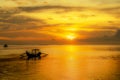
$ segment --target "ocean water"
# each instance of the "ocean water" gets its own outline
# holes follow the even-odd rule
[[[0,47],[0,80],[120,80],[120,45],[9,45],[9,47],[7,48],[3,48],[2,44]],[[41,50],[41,52],[48,54],[48,56],[44,57],[43,56],[41,60],[27,60],[19,59],[20,55],[21,54],[25,52],[26,50],[30,51],[35,48],[37,48]]]

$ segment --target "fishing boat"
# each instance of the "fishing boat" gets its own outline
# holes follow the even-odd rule
[[[49,54],[43,53],[38,49],[32,49],[32,51],[31,52],[27,51],[25,53],[21,54],[21,57],[19,58],[23,58],[26,57],[29,61],[30,57],[32,59],[37,59],[35,58],[42,59],[40,58],[45,57]]]

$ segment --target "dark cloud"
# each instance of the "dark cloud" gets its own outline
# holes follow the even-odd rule
[[[116,18],[120,17],[119,13],[120,15],[120,6],[118,6],[116,7],[105,8],[99,9],[102,11],[112,15],[116,17]]]
[[[33,21],[38,21],[42,23],[46,23],[42,20],[38,20],[30,18],[23,16],[11,16],[11,17],[4,19],[0,19],[0,22],[6,23],[17,24],[22,24]]]
[[[115,35],[113,36],[116,38],[120,40],[120,29],[118,30],[117,30]]]
[[[5,8],[0,8],[0,19],[6,19],[14,15],[15,14],[22,12],[21,11],[20,9],[16,8],[7,8],[9,9]]]
[[[120,17],[119,13],[120,15],[120,6],[113,7],[103,8],[99,8],[91,7],[93,8],[89,7],[75,7],[61,6],[33,6],[31,7],[18,7],[19,9],[25,12],[34,12],[39,11],[39,12],[43,10],[48,10],[55,9],[54,12],[54,13],[58,14],[63,13],[74,11],[76,11],[80,12],[88,10],[90,11],[94,10],[92,11],[96,10],[94,11],[99,11],[100,13],[103,12],[111,15],[117,18]],[[92,13],[94,14],[85,14],[79,16],[83,18],[92,17],[96,17],[96,14]]]
[[[102,36],[96,37],[96,34],[97,36],[100,32],[101,35],[101,31],[99,32],[96,32],[96,31],[92,33],[95,37],[93,37],[86,39],[82,40],[78,40],[78,42],[82,41],[85,42],[95,44],[93,43],[98,44],[120,44],[119,40],[120,42],[120,30],[118,29],[117,28],[116,32],[107,31],[103,31],[103,32]],[[89,34],[91,34],[90,32]]]
[[[48,35],[40,33],[33,32],[29,31],[23,31],[13,32],[9,32],[5,31],[7,32],[4,31],[3,33],[0,33],[0,37],[14,38],[24,37],[25,38],[33,37],[34,38],[45,38],[47,35],[48,37]]]
[[[0,19],[0,22],[7,23],[15,24],[19,24],[24,23],[29,21],[29,19],[26,18],[21,16],[13,16],[11,17],[10,17],[6,19]],[[31,21],[32,20],[30,20],[30,21]]]
[[[14,26],[14,27],[18,27],[18,30],[20,25],[21,26],[22,25],[23,26],[27,24],[27,23],[34,22],[41,24],[41,26],[48,26],[46,27],[50,26],[54,26],[59,24],[51,25],[47,24],[44,20],[42,20],[38,19],[40,20],[29,18],[25,16],[17,15],[16,17],[16,14],[18,14],[22,12],[31,12],[39,10],[54,9],[59,9],[57,10],[61,9],[60,12],[56,12],[58,13],[62,13],[68,11],[72,10],[70,9],[76,9],[74,10],[79,9],[79,10],[83,8],[78,7],[80,8],[76,7],[71,7],[57,6],[38,6],[36,7],[24,7],[10,8],[9,9],[5,8],[0,8],[0,23],[1,21],[0,26],[4,28],[0,28],[1,29],[3,30],[8,28],[9,30],[9,28],[12,29],[10,27]],[[15,26],[17,25],[19,25],[19,26]]]
[[[14,24],[8,24],[10,23],[6,24],[8,23],[4,24],[5,23],[1,24],[0,23],[1,28],[0,26],[0,31],[2,32],[7,31],[5,32],[9,31],[13,31],[26,30],[32,30],[39,29],[43,27],[42,25],[40,26],[35,25],[37,24],[31,23],[26,23],[22,25],[23,24],[16,24],[18,25]]]
[[[109,11],[114,10],[117,11],[115,10],[120,10],[120,6],[115,7],[105,8],[101,9],[103,10],[111,10]]]
[[[46,22],[44,20],[40,20],[39,18],[39,20],[30,18],[25,16],[17,15],[15,14],[18,14],[24,11],[18,8],[7,8],[9,9],[5,8],[0,8],[0,31],[2,31],[6,30],[4,31],[15,30],[30,29],[34,29],[39,28],[44,25],[46,25]],[[39,25],[34,24],[36,23],[39,23]]]
[[[106,39],[106,43],[109,39],[109,41],[114,42],[119,42],[120,40],[120,29],[116,29],[116,33],[115,31],[114,35],[106,37],[106,36],[102,39]],[[110,35],[110,34],[109,33],[109,35]]]
[[[35,6],[33,7],[17,7],[20,9],[27,12],[31,12],[39,10],[40,11],[41,10],[54,9],[58,9],[56,10],[63,9],[60,11],[56,11],[56,13],[67,12],[67,11],[76,10],[80,10],[89,9],[86,7],[74,7],[60,6]]]
[[[28,22],[34,21],[38,21],[42,23],[44,23],[44,21],[43,20],[39,20],[30,18],[23,16],[19,16],[21,15],[16,16],[16,14],[18,14],[24,11],[19,8],[15,8],[7,9],[1,8],[0,11],[0,22],[5,23],[18,24],[22,24]]]

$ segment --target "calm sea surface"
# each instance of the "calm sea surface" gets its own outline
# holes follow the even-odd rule
[[[3,48],[2,44],[0,47],[0,80],[120,80],[120,45],[9,45],[9,47],[7,48]],[[33,48],[37,48],[39,49],[43,52],[48,54],[48,56],[44,57],[40,60],[28,60],[30,61],[17,59],[12,59],[12,57],[16,57],[19,58],[19,55],[25,52],[26,50],[31,51],[31,49],[35,49]]]

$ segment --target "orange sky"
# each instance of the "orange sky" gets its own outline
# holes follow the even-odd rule
[[[1,5],[0,6],[0,43],[6,41],[7,39],[8,43],[10,39],[14,45],[14,41],[25,41],[23,42],[30,41],[36,41],[34,40],[46,42],[44,43],[51,43],[64,42],[78,42],[78,44],[81,40],[84,41],[93,41],[99,42],[99,39],[104,39],[103,42],[105,42],[106,37],[112,40],[120,28],[120,20],[119,16],[120,12],[120,1],[118,0],[105,0],[107,1],[101,0],[74,0],[57,0],[59,1],[51,0],[41,0],[43,1],[37,0],[26,0],[22,1],[18,0],[0,0]]]

